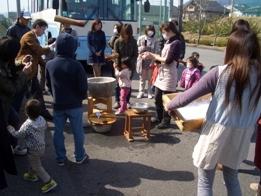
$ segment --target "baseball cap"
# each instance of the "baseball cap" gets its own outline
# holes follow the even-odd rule
[[[25,18],[26,19],[33,19],[31,17],[31,13],[28,11],[21,11],[20,16],[21,17]]]

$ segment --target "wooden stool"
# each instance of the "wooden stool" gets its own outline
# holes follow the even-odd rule
[[[88,97],[88,115],[87,119],[90,123],[89,118],[92,113],[93,115],[95,108],[94,110],[94,105],[97,104],[101,103],[106,105],[107,107],[107,109],[103,111],[106,111],[108,113],[112,113],[112,97],[101,99],[94,98],[92,97]]]
[[[132,136],[133,135],[142,135],[148,140],[150,140],[150,133],[151,121],[151,117],[152,115],[148,112],[140,114],[134,113],[133,110],[126,110],[125,113],[126,113],[125,118],[125,125],[124,134],[128,141],[130,142],[134,140]],[[142,125],[142,127],[132,127],[132,124],[133,118],[143,118]],[[147,123],[147,130],[145,129],[146,119],[147,118],[148,118]],[[132,130],[140,130],[141,128],[141,131],[137,132],[138,131],[132,132]]]

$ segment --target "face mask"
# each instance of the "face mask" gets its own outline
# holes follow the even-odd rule
[[[187,68],[192,68],[193,67],[192,64],[188,63],[187,64]]]
[[[166,40],[170,39],[169,38],[166,34],[162,34],[163,38]]]
[[[118,33],[117,29],[113,29],[113,33],[116,34]]]
[[[154,32],[153,31],[148,31],[147,33],[149,37],[150,35],[150,37],[154,35]]]

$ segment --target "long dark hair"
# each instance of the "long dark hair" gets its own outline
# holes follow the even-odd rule
[[[259,99],[261,95],[261,87],[260,83],[261,73],[260,50],[260,47],[257,36],[254,32],[242,29],[238,30],[231,34],[228,40],[226,50],[224,64],[228,65],[224,71],[230,69],[229,77],[226,85],[225,96],[225,103],[227,108],[229,104],[229,99],[231,86],[235,83],[235,101],[234,106],[239,105],[241,111],[242,107],[242,96],[245,89],[249,86],[250,74],[250,66],[254,67],[258,75],[256,83],[254,87],[251,92],[251,95],[249,99],[250,104],[251,99],[255,97],[254,108],[257,106]],[[257,93],[257,97],[254,96],[256,92]]]
[[[120,35],[122,36],[120,37],[125,37],[123,36],[128,35],[128,41],[132,39],[133,37],[133,29],[131,24],[126,23],[126,24],[123,25],[121,29]]]
[[[5,62],[15,63],[14,62],[16,57],[19,51],[21,46],[19,41],[16,39],[9,36],[4,36],[0,38],[0,61]]]
[[[240,19],[236,21],[235,21],[232,27],[231,33],[229,34],[231,34],[236,31],[240,29],[250,30],[250,26],[248,22],[246,20]]]

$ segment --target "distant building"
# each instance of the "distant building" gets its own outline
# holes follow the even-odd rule
[[[217,2],[216,1],[204,0],[191,0],[184,4],[183,9],[183,21],[186,21],[192,18],[198,20],[196,19],[203,18],[208,18],[209,20],[213,19],[217,17],[222,17],[220,16],[227,17],[229,14],[229,10],[225,8]]]
[[[6,20],[6,17],[2,14],[0,14],[0,21]]]
[[[236,3],[235,5],[234,3],[233,10],[233,16],[238,16],[236,17],[241,16],[243,16],[243,12],[249,8],[251,7],[246,4],[244,4]],[[232,9],[232,5],[226,5],[228,6],[224,6],[230,11],[229,16],[231,16]]]
[[[144,34],[144,30],[147,25],[154,25],[155,29],[158,34],[160,26],[160,25],[166,21],[163,22],[163,12],[164,6],[162,6],[150,5],[150,12],[146,12],[145,13],[144,8],[142,4],[142,25],[141,34]],[[173,12],[171,17],[169,18],[173,19],[177,19],[178,17],[178,8],[175,6],[173,6]],[[168,13],[169,7],[167,6],[166,20],[168,21],[169,20]],[[139,7],[137,9],[138,11]]]
[[[261,6],[255,6],[257,7],[252,7],[247,9],[243,11],[243,15],[245,16],[254,17],[261,17]]]
[[[0,23],[0,37],[7,35],[6,34],[7,28],[6,28],[2,25]]]

